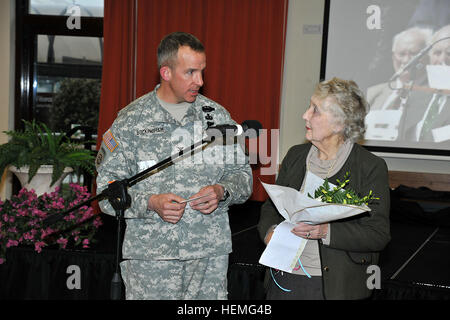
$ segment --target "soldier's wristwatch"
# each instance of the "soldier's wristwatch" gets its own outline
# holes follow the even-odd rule
[[[230,197],[230,193],[229,192],[225,187],[226,186],[223,186],[224,190],[224,192],[223,197],[221,201],[225,201]]]

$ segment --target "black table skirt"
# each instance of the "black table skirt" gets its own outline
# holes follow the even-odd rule
[[[80,300],[110,299],[110,287],[115,268],[115,253],[101,253],[85,251],[69,251],[53,249],[44,249],[41,253],[37,253],[31,248],[10,248],[7,253],[6,263],[0,266],[0,299],[41,300]],[[73,288],[74,278],[79,275],[80,288]],[[77,266],[79,271],[73,271],[69,266]]]
[[[6,262],[0,266],[0,299],[31,300],[110,300],[111,282],[115,271],[117,234],[117,222],[115,217],[101,214],[103,224],[95,235],[95,240],[90,249],[76,250],[59,250],[56,246],[43,248],[42,253],[37,253],[30,247],[14,247],[7,250]],[[80,289],[70,289],[67,285],[67,281],[71,282],[74,272],[67,268],[78,265],[80,277]],[[124,290],[122,285],[122,298]]]

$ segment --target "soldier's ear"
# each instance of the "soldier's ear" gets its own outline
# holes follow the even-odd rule
[[[171,74],[171,70],[169,66],[164,66],[160,68],[160,75],[163,80],[168,81],[170,80],[172,75]]]

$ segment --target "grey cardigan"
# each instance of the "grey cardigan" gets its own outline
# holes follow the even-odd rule
[[[390,240],[389,212],[390,208],[390,198],[387,167],[384,160],[374,155],[358,144],[354,144],[350,154],[343,166],[335,175],[329,178],[330,183],[335,183],[337,178],[342,180],[346,172],[350,172],[350,181],[348,186],[353,189],[361,195],[367,195],[371,189],[375,196],[381,199],[368,204],[372,211],[354,217],[336,221],[330,223],[331,236],[329,245],[325,245],[319,240],[319,249],[321,261],[324,299],[363,299],[371,296],[371,291],[367,286],[367,278],[372,275],[366,269],[371,265],[377,265],[380,251],[382,251]],[[299,191],[306,171],[306,159],[311,143],[294,146],[289,150],[282,163],[276,184],[291,187]],[[280,223],[283,219],[269,198],[262,206],[258,230],[262,240],[265,236],[270,226]]]

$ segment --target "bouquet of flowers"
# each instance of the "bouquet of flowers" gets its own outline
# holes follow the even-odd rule
[[[92,207],[84,206],[66,215],[63,219],[48,227],[44,227],[43,222],[48,216],[65,211],[87,200],[90,196],[86,187],[71,183],[68,190],[63,191],[58,187],[50,194],[45,193],[38,197],[33,190],[22,189],[19,193],[4,202],[0,201],[0,264],[4,263],[7,248],[22,245],[32,245],[36,252],[40,253],[43,247],[54,244],[58,244],[60,249],[66,249],[70,243],[75,247],[80,246],[88,248],[97,230],[102,224],[100,216],[94,216]]]
[[[324,181],[323,185],[316,189],[313,196],[308,193],[309,197],[326,203],[349,204],[359,206],[364,204],[367,205],[374,200],[380,199],[374,196],[372,190],[370,190],[368,195],[361,197],[353,190],[350,188],[344,189],[350,180],[349,177],[349,172],[345,172],[344,181],[336,180],[338,185],[331,188],[327,178]]]

